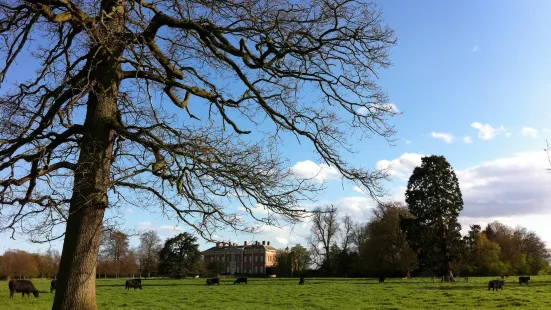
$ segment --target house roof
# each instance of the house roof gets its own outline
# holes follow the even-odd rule
[[[233,246],[235,245],[229,245],[215,246],[208,249],[202,252],[226,251],[230,252],[233,251],[254,250],[259,250],[263,249],[269,251],[276,251],[278,250],[274,247],[270,245],[264,245],[258,244],[260,245],[250,244],[252,245],[247,244],[249,245],[239,245]]]

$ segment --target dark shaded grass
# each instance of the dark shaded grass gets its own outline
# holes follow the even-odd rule
[[[470,278],[469,282],[447,283],[433,282],[429,277],[411,280],[387,279],[384,284],[379,284],[377,279],[307,278],[304,286],[298,286],[298,279],[270,279],[250,278],[247,285],[233,285],[233,279],[221,279],[220,286],[205,286],[205,279],[162,280],[150,279],[142,280],[143,290],[125,290],[124,284],[127,279],[100,279],[97,283],[97,301],[100,309],[221,309],[443,309],[495,309],[499,308],[516,309],[551,309],[551,277],[545,276],[534,277],[529,286],[519,286],[517,277],[508,277],[504,290],[494,292],[487,290],[487,282],[496,278]],[[0,281],[0,290],[4,284],[4,294],[0,293],[0,309],[51,309],[54,294],[44,293],[38,298],[23,298],[19,295],[10,301],[7,281]],[[49,280],[32,280],[39,291],[49,291]]]

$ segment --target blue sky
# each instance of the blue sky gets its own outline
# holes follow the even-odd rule
[[[461,222],[465,226],[474,223],[484,224],[496,219],[512,226],[521,225],[538,232],[546,241],[551,242],[551,230],[547,224],[551,218],[551,175],[543,170],[548,166],[543,150],[546,138],[551,138],[551,1],[499,1],[456,1],[408,1],[388,0],[379,2],[385,20],[395,31],[399,43],[391,52],[392,67],[381,72],[379,82],[388,94],[390,100],[403,114],[390,120],[398,129],[397,140],[392,146],[382,139],[365,140],[355,145],[357,153],[349,157],[354,164],[366,167],[391,167],[394,177],[387,185],[392,198],[403,199],[403,189],[412,170],[424,154],[437,154],[446,156],[458,174],[465,201]],[[354,185],[344,181],[329,167],[319,166],[309,144],[303,144],[298,150],[294,145],[283,150],[296,170],[305,174],[319,172],[319,178],[326,182],[327,190],[318,197],[318,204],[333,203],[339,206],[342,215],[349,213],[358,221],[368,221],[373,203],[366,195],[354,190]],[[223,234],[224,239],[239,242],[246,240],[271,240],[277,248],[302,241],[308,233],[309,223],[305,222],[292,228],[264,228],[259,235]],[[174,229],[175,222],[165,218],[159,213],[151,213],[131,207],[122,214],[127,227],[138,229],[155,229],[165,238],[187,228],[181,226]],[[0,235],[0,252],[10,248],[34,250],[49,247],[29,244],[21,236],[15,241],[9,240],[7,235]],[[137,245],[137,240],[133,237],[132,245]],[[60,243],[50,245],[60,249]]]

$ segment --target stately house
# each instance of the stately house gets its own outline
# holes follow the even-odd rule
[[[262,243],[256,241],[251,244],[244,242],[243,246],[235,243],[218,242],[215,246],[203,252],[203,259],[206,264],[217,261],[223,263],[223,272],[227,274],[266,274],[266,269],[275,265],[277,249],[271,246],[269,241],[262,241]]]

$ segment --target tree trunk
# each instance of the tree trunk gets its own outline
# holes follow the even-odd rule
[[[86,66],[89,70],[89,84],[93,87],[88,94],[87,108],[80,145],[80,152],[74,177],[74,184],[60,265],[59,279],[52,310],[97,310],[95,279],[97,263],[104,213],[109,204],[107,193],[109,186],[115,132],[112,125],[117,121],[117,99],[120,83],[119,73],[121,69],[120,58],[123,53],[124,47],[120,39],[124,28],[124,11],[125,1],[102,0],[100,10],[111,13],[111,18],[103,23],[96,33],[97,43],[91,46]]]

